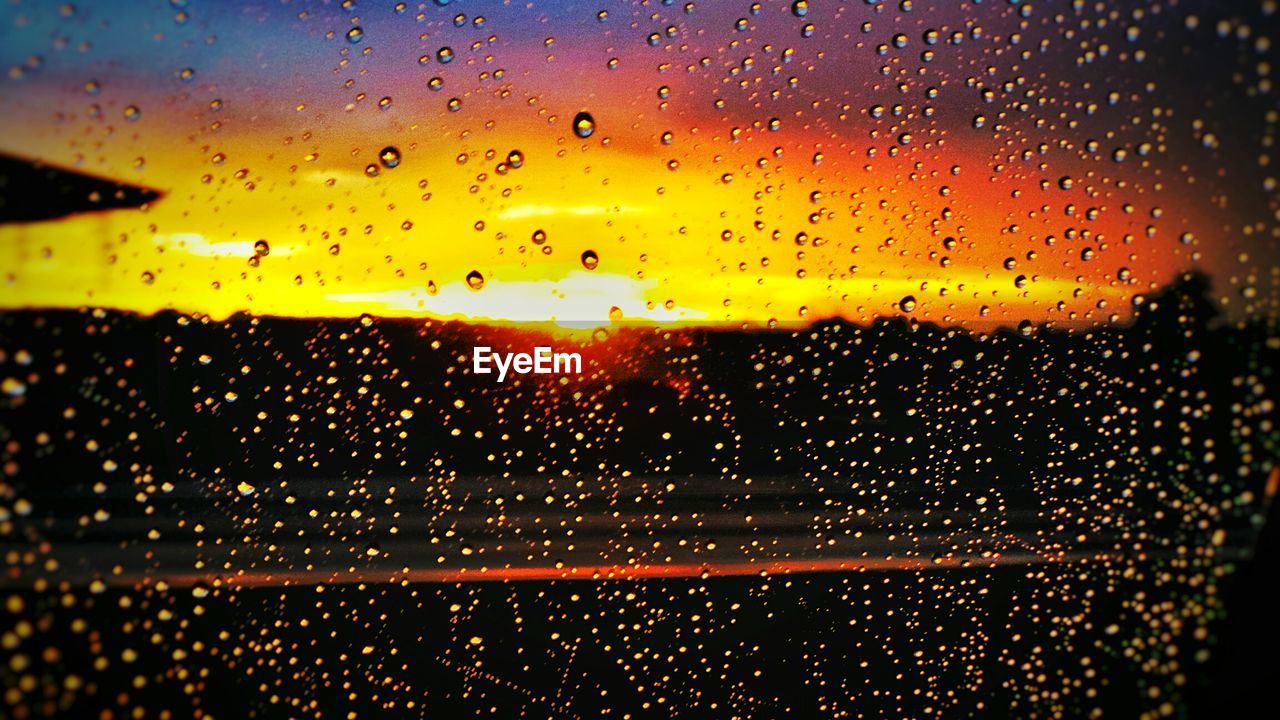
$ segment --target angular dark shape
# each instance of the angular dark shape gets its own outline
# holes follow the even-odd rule
[[[32,222],[59,218],[85,212],[125,208],[136,208],[161,197],[161,192],[152,189],[87,174],[9,155],[0,154],[0,223]]]

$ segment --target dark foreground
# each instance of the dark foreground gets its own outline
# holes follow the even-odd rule
[[[1274,708],[1275,669],[1255,654],[1276,647],[1275,595],[1263,569],[1247,563],[1222,589],[1228,615],[1213,624],[1218,641],[1206,658],[1167,656],[1161,662],[1184,668],[1173,690],[1156,690],[1122,635],[1154,616],[1120,588],[1091,593],[1081,567],[1024,567],[729,578],[392,585],[217,590],[202,598],[153,588],[132,592],[111,589],[80,601],[76,615],[51,608],[56,597],[22,592],[24,600],[56,620],[40,629],[42,640],[63,654],[35,662],[49,689],[31,711],[86,718],[102,707],[122,718],[143,707],[149,716],[276,717],[794,718],[799,717],[1075,717],[1082,706],[1109,717],[1139,717],[1157,701],[1176,715],[1194,717],[1261,717]],[[77,620],[91,619],[94,630],[73,628]],[[1087,598],[1088,612],[1082,619],[1077,608]]]
[[[109,312],[12,312],[0,316],[0,549],[4,554],[0,717],[469,717],[600,718],[1203,717],[1269,705],[1277,675],[1274,576],[1277,432],[1273,417],[1280,343],[1268,325],[1215,325],[1203,282],[1192,277],[1143,305],[1132,325],[1066,333],[1042,329],[979,335],[898,321],[771,332],[628,329],[554,341],[580,343],[589,368],[583,378],[496,383],[468,372],[471,345],[527,346],[530,330],[371,320],[145,318]]]

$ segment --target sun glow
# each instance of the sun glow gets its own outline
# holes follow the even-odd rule
[[[616,274],[594,274],[577,270],[558,280],[491,281],[479,292],[461,281],[444,284],[437,289],[394,289],[370,292],[350,292],[328,293],[325,300],[382,316],[426,316],[443,319],[525,322],[550,322],[565,327],[592,326],[625,320],[640,320],[656,322],[676,322],[706,319],[706,313],[688,308],[674,307],[666,309],[646,297],[657,284],[654,280],[642,281]]]

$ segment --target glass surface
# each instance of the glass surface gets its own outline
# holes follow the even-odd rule
[[[1275,591],[1280,341],[1280,124],[1277,2],[711,1],[434,0],[406,2],[4,0],[0,23],[0,718],[1038,718],[1271,716],[1279,673]]]

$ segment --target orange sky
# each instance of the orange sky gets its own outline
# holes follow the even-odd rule
[[[918,48],[853,72],[845,57],[872,61],[875,42],[850,35],[855,18],[810,16],[828,35],[800,45],[789,12],[761,16],[744,36],[714,13],[669,24],[642,13],[598,24],[593,10],[559,37],[548,31],[544,13],[507,8],[457,29],[443,18],[341,17],[211,18],[200,28],[149,26],[136,47],[103,48],[108,64],[78,57],[50,65],[7,90],[2,150],[156,188],[166,196],[152,206],[0,228],[0,306],[104,306],[146,312],[167,308],[224,316],[237,311],[300,316],[374,315],[555,322],[637,320],[764,324],[902,313],[924,320],[976,326],[1032,320],[1075,324],[1126,316],[1131,295],[1151,290],[1188,266],[1216,227],[1211,206],[1168,159],[1114,159],[1109,148],[1127,146],[1118,136],[1087,152],[1088,111],[1064,92],[1024,119],[988,105],[964,82],[972,67],[1002,62],[988,47],[934,68],[912,59]],[[271,30],[279,42],[239,58],[230,43]],[[570,125],[582,109],[595,117],[595,134],[579,139]],[[388,145],[401,153],[399,166],[364,172]],[[647,23],[678,29],[656,47],[645,42]],[[195,81],[175,80],[171,70],[191,64]],[[366,33],[360,44],[343,40],[354,22]],[[448,44],[456,59],[441,66],[435,50]],[[479,290],[467,283],[471,272],[485,278]],[[142,109],[136,122],[124,118],[130,105]],[[443,78],[441,92],[428,89],[431,77]],[[270,254],[254,258],[260,239]]]

